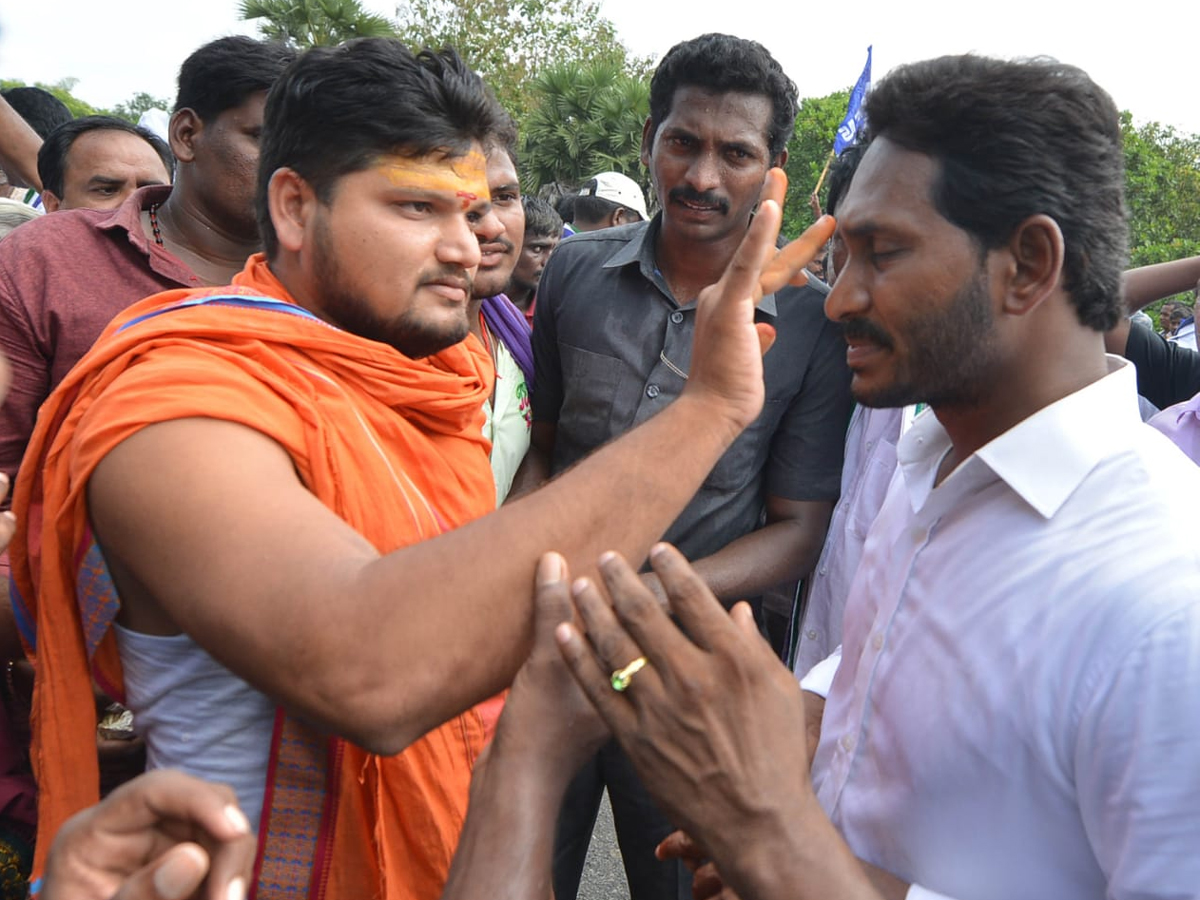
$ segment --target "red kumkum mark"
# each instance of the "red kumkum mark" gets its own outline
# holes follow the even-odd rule
[[[471,204],[478,200],[478,195],[476,194],[464,191],[457,191],[456,196],[462,199],[462,206],[463,210],[468,209]]]

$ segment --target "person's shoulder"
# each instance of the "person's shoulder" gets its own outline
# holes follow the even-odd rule
[[[0,244],[0,254],[11,258],[31,255],[45,256],[55,252],[70,252],[78,249],[78,242],[94,240],[102,233],[98,227],[104,220],[112,215],[111,211],[102,211],[87,209],[72,209],[48,213],[27,222],[12,231]]]
[[[649,226],[649,222],[637,222],[588,232],[578,232],[562,240],[556,248],[552,257],[561,255],[568,257],[603,257],[611,254],[620,248],[640,238]]]

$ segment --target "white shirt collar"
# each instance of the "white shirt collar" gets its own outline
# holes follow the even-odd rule
[[[984,473],[969,474],[983,464],[1044,518],[1051,519],[1091,470],[1117,448],[1125,445],[1127,430],[1141,426],[1136,397],[1136,371],[1133,365],[1118,357],[1108,356],[1108,375],[1041,409],[978,450],[946,479],[941,488],[963,479],[976,480]],[[935,415],[926,410],[900,440],[897,454],[913,510],[920,511],[933,492],[938,466],[951,447],[951,441]]]

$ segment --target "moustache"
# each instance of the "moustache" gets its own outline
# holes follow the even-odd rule
[[[419,283],[423,285],[437,283],[448,283],[465,288],[470,296],[474,280],[468,270],[456,265],[444,265],[434,269],[428,270],[420,275]]]
[[[497,245],[502,248],[502,252],[507,253],[512,252],[515,248],[515,244],[502,235],[490,240],[481,242],[481,248],[488,248],[488,252],[491,252],[491,248]]]
[[[878,326],[865,318],[854,318],[843,322],[843,331],[846,341],[867,341],[876,344],[885,349],[893,349],[893,342],[889,335]]]
[[[698,205],[717,207],[722,214],[727,214],[729,210],[729,201],[712,192],[699,192],[686,186],[682,186],[672,189],[668,194],[668,199],[672,201],[684,201]]]

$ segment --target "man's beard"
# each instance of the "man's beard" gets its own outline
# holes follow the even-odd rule
[[[460,320],[449,324],[424,321],[420,313],[411,307],[391,319],[380,316],[347,282],[334,252],[327,228],[322,228],[315,245],[314,274],[322,308],[328,318],[347,332],[391,346],[409,358],[418,359],[433,355],[463,340],[469,332],[465,300]],[[471,296],[469,274],[459,266],[444,266],[436,270],[424,272],[418,280],[418,285],[443,277],[465,278],[468,282],[467,296]]]
[[[855,401],[870,407],[898,407],[921,402],[937,408],[975,406],[991,391],[997,353],[994,334],[994,315],[991,308],[985,269],[981,268],[957,292],[950,305],[908,320],[904,342],[909,355],[896,368],[891,382],[869,392],[854,391]],[[877,325],[867,319],[851,319],[844,324],[847,337],[867,338],[894,353],[895,341]]]

